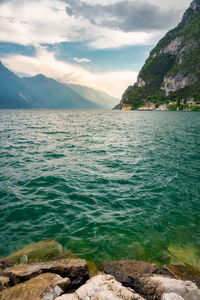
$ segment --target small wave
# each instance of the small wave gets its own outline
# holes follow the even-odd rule
[[[32,241],[51,238],[57,239],[65,246],[81,256],[98,261],[108,259],[139,258],[150,261],[167,262],[166,255],[168,247],[174,243],[195,245],[200,250],[199,219],[199,186],[200,148],[199,115],[191,113],[187,115],[165,112],[165,119],[162,112],[150,113],[137,112],[123,113],[110,112],[64,111],[54,112],[20,111],[18,112],[20,119],[20,129],[16,126],[16,115],[5,110],[1,121],[0,184],[1,212],[0,225],[1,229],[0,242],[0,255],[8,255],[14,240],[17,248]]]

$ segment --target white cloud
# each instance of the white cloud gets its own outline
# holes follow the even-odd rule
[[[88,19],[82,16],[76,17],[66,15],[66,2],[63,0],[13,0],[0,2],[0,42],[12,42],[25,45],[37,45],[46,43],[51,44],[63,42],[85,41],[85,43],[92,47],[100,49],[111,48],[116,48],[128,45],[149,45],[155,43],[163,35],[159,30],[154,32],[123,32],[116,28],[109,28],[105,27],[100,24],[91,24]],[[186,5],[176,5],[176,2],[180,3],[181,0],[169,0],[170,2],[168,9],[175,7],[184,9]],[[92,3],[98,3],[105,4],[119,2],[114,0],[101,1],[97,0],[85,0],[85,2]],[[162,4],[161,0],[149,0],[148,3],[154,4],[159,5],[165,9],[166,4]],[[186,0],[184,1],[188,2],[191,0]]]
[[[13,0],[0,4],[0,41],[9,42],[14,42],[20,44],[27,45],[31,44],[32,45],[46,43],[57,43],[65,41],[80,41],[80,32],[85,32],[86,22],[66,16],[65,5],[62,1],[56,0],[45,0],[37,1],[33,0],[25,1]],[[87,37],[90,37],[90,30],[87,30]],[[83,34],[83,39],[86,37]]]
[[[15,72],[25,73],[29,75],[34,76],[40,73],[44,75],[64,82],[78,84],[90,87],[104,91],[108,93],[113,96],[120,98],[125,89],[131,84],[135,83],[137,76],[137,72],[131,71],[125,71],[101,72],[93,72],[89,71],[83,67],[76,64],[72,64],[60,61],[55,58],[55,54],[53,52],[49,52],[43,47],[38,47],[36,56],[34,57],[19,55],[12,55],[2,58],[3,63],[10,69]]]
[[[156,32],[149,33],[141,32],[124,32],[106,28],[100,28],[99,31],[98,38],[90,42],[89,45],[93,48],[99,49],[114,48],[118,48],[123,46],[138,45],[147,45],[154,44],[156,40],[157,42],[158,36],[161,37],[160,33]]]
[[[73,60],[78,63],[87,63],[91,62],[91,60],[87,58],[80,58],[74,57]]]

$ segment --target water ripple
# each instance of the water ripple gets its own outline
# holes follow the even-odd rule
[[[151,261],[168,262],[167,248],[172,244],[193,246],[200,250],[199,210],[200,180],[200,114],[193,112],[139,112],[87,111],[14,111],[0,111],[0,209],[1,213],[0,224],[0,255],[6,255],[28,243],[54,237],[67,249],[71,249],[79,255],[98,262],[105,259],[136,258]]]

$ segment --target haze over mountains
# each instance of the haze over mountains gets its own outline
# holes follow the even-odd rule
[[[90,88],[79,85],[71,84],[64,84],[68,87],[72,89],[83,97],[93,102],[98,103],[98,105],[99,105],[105,108],[112,108],[118,101],[118,99],[109,95],[106,93],[102,91],[93,89],[94,88]]]
[[[9,70],[0,61],[0,108],[7,109],[37,108],[40,109],[93,109],[112,108],[113,103],[117,103],[117,99],[110,96],[105,93],[84,87],[73,85],[69,85],[61,83],[53,79],[48,78],[41,74],[39,74],[33,77],[28,77],[20,78]]]

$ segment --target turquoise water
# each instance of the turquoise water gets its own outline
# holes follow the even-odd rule
[[[29,243],[45,239],[54,238],[64,246],[80,256],[98,262],[102,260],[135,258],[163,263],[168,261],[168,248],[172,245],[193,247],[200,252],[200,114],[196,112],[138,112],[104,111],[5,111],[1,110],[0,116],[0,255],[5,256]]]

